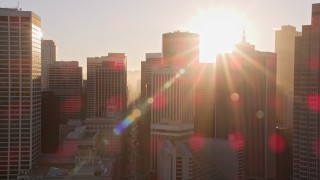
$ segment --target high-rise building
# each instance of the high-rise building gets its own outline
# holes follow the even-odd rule
[[[106,60],[101,62],[101,66],[95,67],[93,75],[94,77],[94,117],[115,117],[120,116],[120,117],[124,116],[127,110],[127,72],[126,57],[124,53],[109,53]]]
[[[46,40],[42,39],[41,42],[41,90],[44,91],[48,91],[49,87],[49,66],[55,63],[56,62],[57,52],[57,48],[55,42],[52,40]]]
[[[160,167],[157,160],[159,154],[163,151],[161,143],[162,142],[169,139],[174,140],[185,140],[193,134],[194,126],[194,97],[193,95],[194,89],[190,88],[194,83],[189,69],[181,69],[177,67],[165,67],[152,70],[152,76],[151,91],[153,95],[151,107],[151,171],[156,174]],[[162,175],[158,173],[157,177],[161,179]],[[167,163],[161,166],[169,166]]]
[[[199,35],[195,33],[184,32],[176,31],[177,32],[163,34],[162,39],[163,62],[167,65],[171,65],[186,66],[195,64],[199,63]]]
[[[41,105],[41,152],[44,153],[54,153],[58,152],[59,146],[59,126],[60,120],[59,97],[54,95],[53,92],[45,91],[47,92],[42,92]]]
[[[215,133],[214,130],[215,130],[214,123],[215,125],[214,116],[214,89],[215,81],[214,83],[215,64],[211,63],[201,63],[197,65],[199,66],[194,66],[196,73],[194,73],[195,101],[195,127],[194,132],[202,136],[210,138],[210,137],[214,137]]]
[[[151,111],[151,106],[143,106],[148,103],[148,98],[152,98],[151,88],[152,70],[153,68],[157,68],[162,66],[162,53],[147,53],[146,56],[146,61],[142,61],[141,64],[141,88],[140,99],[141,103],[144,108],[144,112],[142,117],[141,115],[141,120],[137,121],[138,127],[139,136],[140,156],[144,156],[140,159],[144,161],[138,163],[142,165],[138,167],[143,168],[142,172],[146,172],[144,176],[149,176],[150,164],[150,139]],[[144,133],[147,132],[149,133]]]
[[[297,36],[301,36],[301,32],[296,31],[296,28],[292,26],[288,25],[281,27],[281,30],[276,30],[275,33],[275,53],[277,53],[277,85],[281,87],[283,89],[289,90],[293,90],[294,82],[294,55],[295,43],[295,39]]]
[[[163,151],[166,151],[162,147],[162,142],[166,142],[166,140],[177,140],[184,143],[194,132],[194,120],[195,116],[194,91],[195,91],[194,76],[195,71],[191,66],[197,66],[199,62],[199,35],[192,33],[178,31],[178,32],[163,34],[162,49],[163,56],[162,63],[162,67],[151,67],[151,98],[147,100],[151,105],[151,156],[151,173],[155,177],[161,178],[165,177],[163,173],[170,172],[174,169],[163,171],[162,167],[171,167],[168,161],[158,161]],[[186,173],[183,177],[191,178],[192,174]],[[187,156],[185,158],[189,159],[191,157]]]
[[[94,97],[95,99],[94,90],[94,76],[95,68],[101,66],[103,61],[107,60],[107,56],[104,56],[100,57],[88,57],[87,60],[87,117],[94,117]]]
[[[79,67],[78,61],[58,61],[51,65],[50,64],[49,71],[49,91],[53,91],[54,95],[59,96],[60,102],[60,118],[61,122],[65,122],[70,119],[80,119],[81,103],[82,79],[82,67]]]
[[[41,60],[41,17],[30,11],[23,11],[16,9],[12,9],[0,8],[0,179],[16,179],[18,174],[25,170],[30,170],[33,166],[41,153]]]
[[[109,53],[108,56],[105,56],[87,59],[87,93],[88,91],[87,100],[87,117],[110,117],[116,114],[123,116],[127,109],[127,64],[126,57],[124,53]]]
[[[216,117],[216,137],[219,138],[242,140],[244,145],[245,161],[247,166],[245,171],[247,179],[271,179],[275,178],[275,149],[276,151],[274,139],[276,131],[275,126],[275,114],[276,104],[275,100],[276,88],[276,54],[268,52],[264,52],[256,51],[254,46],[245,42],[245,37],[243,37],[243,42],[237,45],[234,52],[220,55],[218,56],[216,66],[216,111],[215,109]],[[270,144],[274,146],[269,147]]]
[[[319,125],[319,99],[319,84],[320,42],[320,4],[312,4],[312,18],[311,25],[306,25],[302,26],[302,36],[296,38],[295,44],[294,77],[294,110],[293,133],[293,179],[320,179],[319,161],[320,149],[319,132],[320,134]]]
[[[289,117],[285,117],[285,109],[293,106],[289,104],[289,107],[285,107],[284,100],[286,91],[293,91],[294,81],[293,83],[294,77],[294,57],[295,37],[301,36],[301,32],[296,31],[295,27],[287,25],[288,26],[282,26],[280,30],[275,31],[275,51],[277,54],[277,111],[277,125],[283,124],[285,118],[286,119]],[[291,120],[291,125],[292,127],[293,120]]]
[[[285,152],[277,153],[276,157],[277,161],[277,179],[282,179],[286,177],[292,176],[292,134],[293,118],[293,106],[294,66],[294,57],[295,39],[297,36],[301,36],[301,32],[296,31],[295,27],[289,25],[285,26],[282,26],[280,30],[275,31],[275,51],[277,54],[277,89],[276,110],[277,130],[280,135],[285,139],[286,145]]]

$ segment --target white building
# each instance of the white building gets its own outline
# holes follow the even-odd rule
[[[194,103],[192,83],[192,75],[187,69],[170,67],[164,67],[157,69],[155,67],[152,71],[151,90],[152,94],[151,115],[151,169],[154,175],[161,179],[164,177],[162,173],[158,174],[159,167],[158,156],[163,150],[160,144],[163,140],[186,139],[193,134],[194,124]]]
[[[15,9],[0,8],[0,179],[16,179],[18,174],[24,170],[30,170],[40,155],[41,147],[41,79],[41,20],[39,16],[30,11],[22,11]]]
[[[56,62],[57,54],[57,48],[55,42],[52,40],[46,40],[42,39],[41,42],[41,90],[44,91],[48,91],[49,87],[49,65],[51,65],[55,63]]]

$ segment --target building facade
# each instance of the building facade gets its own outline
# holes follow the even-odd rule
[[[102,65],[102,61],[106,61],[107,60],[107,56],[103,56],[101,57],[88,57],[87,60],[87,99],[87,117],[94,117],[94,97],[95,99],[94,90],[94,76],[95,68],[100,66]]]
[[[46,40],[42,39],[41,42],[41,90],[44,91],[48,91],[49,87],[49,66],[55,63],[56,62],[57,54],[57,48],[55,42],[52,40]]]
[[[18,174],[25,170],[30,170],[33,166],[41,153],[41,60],[41,17],[30,11],[21,11],[17,9],[12,9],[0,8],[0,179],[16,179]]]
[[[60,102],[60,118],[61,122],[65,122],[70,119],[80,119],[81,103],[82,79],[82,67],[79,67],[78,61],[58,61],[51,65],[50,64],[49,71],[49,91],[53,91],[54,95],[59,96]]]
[[[302,37],[296,37],[295,48],[294,81],[294,110],[293,133],[293,179],[309,179],[311,180],[320,178],[319,162],[319,155],[320,149],[319,142],[319,85],[320,41],[320,4],[312,4],[312,18],[311,25],[306,25],[302,26]]]
[[[194,131],[202,136],[210,138],[215,136],[215,119],[214,115],[215,111],[214,105],[215,101],[214,97],[215,75],[215,64],[211,63],[199,63],[198,66],[195,66],[196,70],[194,83],[195,89],[195,127]]]
[[[195,33],[184,32],[176,31],[177,32],[163,34],[162,37],[162,51],[164,60],[164,64],[172,66],[187,66],[199,63],[199,35]]]
[[[275,133],[276,91],[276,54],[267,52],[256,51],[254,46],[245,42],[245,36],[243,42],[237,45],[233,53],[223,54],[218,56],[216,66],[216,138],[235,139],[240,139],[244,144],[244,149],[246,166],[246,179],[275,179],[275,153],[269,146],[269,139]]]
[[[127,64],[126,57],[124,53],[109,53],[108,56],[104,56],[100,58],[88,58],[87,61],[88,68],[87,77],[88,75],[87,84],[87,110],[87,117],[110,117],[115,116],[126,113],[127,107]]]

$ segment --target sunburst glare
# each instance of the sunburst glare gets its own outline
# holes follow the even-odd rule
[[[191,20],[186,26],[186,30],[187,29],[193,32],[200,34],[200,50],[201,48],[200,56],[200,60],[208,62],[213,62],[215,58],[218,53],[222,53],[231,52],[235,44],[241,40],[242,34],[245,29],[248,28],[248,23],[244,15],[233,10],[220,7],[221,8],[210,8],[201,11],[195,16]]]

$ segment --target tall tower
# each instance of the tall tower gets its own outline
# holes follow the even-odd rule
[[[198,66],[194,66],[196,69],[196,73],[194,74],[195,98],[195,125],[194,129],[195,133],[205,137],[212,138],[214,137],[215,133],[214,103],[215,102],[214,98],[215,74],[215,64],[211,63],[199,63]]]
[[[284,119],[286,119],[289,117],[285,117],[285,108],[289,108],[285,106],[285,97],[287,93],[293,92],[294,87],[294,57],[295,39],[297,36],[301,36],[301,32],[296,31],[295,27],[287,25],[288,26],[282,26],[280,30],[275,31],[275,51],[277,54],[277,117],[278,125],[284,126]],[[293,119],[290,119],[286,125],[292,127]]]
[[[273,139],[269,140],[275,135],[275,113],[276,75],[276,54],[267,52],[262,52],[256,51],[254,46],[244,41],[237,45],[234,52],[220,55],[218,56],[216,66],[216,118],[216,138],[225,138],[232,142],[234,140],[241,140],[244,144],[243,148],[245,153],[246,175],[248,179],[270,179],[275,178],[275,149],[269,148],[269,141],[274,144]]]
[[[320,98],[319,93],[319,85],[320,41],[320,4],[312,4],[312,20],[311,25],[306,25],[302,26],[302,37],[296,37],[295,50],[294,79],[294,111],[293,134],[293,179],[320,179],[320,174],[319,165],[320,161],[319,157],[320,153],[319,128],[320,127],[319,120],[319,102]]]
[[[17,9],[12,9],[0,8],[0,179],[16,179],[17,175],[23,171],[31,169],[40,155],[41,147],[41,83],[41,20],[39,16],[30,11],[21,11]]]
[[[58,61],[51,65],[50,64],[49,71],[49,91],[54,92],[54,95],[59,96],[60,102],[60,118],[61,122],[65,122],[70,119],[80,119],[81,101],[82,79],[82,67],[79,67],[78,61]]]
[[[43,40],[42,38],[41,43],[41,87],[42,91],[48,91],[49,87],[49,66],[55,63],[56,62],[57,52],[57,48],[55,42],[52,40]]]
[[[141,61],[141,93],[140,97],[142,104],[143,104],[147,103],[149,98],[152,98],[151,86],[152,78],[152,69],[155,68],[160,68],[162,65],[162,59],[163,61],[162,53],[147,53],[146,56],[146,61]],[[137,121],[138,125],[138,130],[140,134],[143,134],[143,137],[141,138],[139,143],[141,148],[142,153],[144,157],[140,158],[144,161],[139,163],[143,163],[144,167],[143,171],[149,171],[145,173],[145,174],[149,175],[150,165],[150,142],[151,134],[150,136],[151,114],[151,106],[145,106],[144,109],[145,112],[140,121]],[[147,132],[149,133],[144,133]]]
[[[161,67],[155,67],[151,68],[151,94],[152,96],[151,101],[147,101],[151,104],[151,124],[150,128],[151,134],[151,167],[152,173],[160,179],[166,176],[167,169],[163,169],[163,167],[170,167],[168,163],[170,161],[158,161],[158,156],[163,153],[162,144],[168,140],[177,140],[182,143],[188,139],[194,132],[194,120],[195,116],[194,101],[194,70],[192,69],[192,65],[198,65],[199,59],[199,35],[197,34],[185,32],[176,32],[172,33],[163,34],[163,62]],[[174,164],[176,159],[172,160]]]
[[[191,65],[199,63],[199,35],[195,33],[184,32],[176,31],[177,32],[163,34],[162,39],[162,47],[163,55],[164,61],[163,59],[164,64],[168,65],[179,66],[184,66]]]
[[[194,126],[194,89],[191,88],[194,82],[189,69],[181,69],[178,67],[165,67],[158,69],[153,69],[152,74],[152,82],[151,91],[153,95],[153,102],[151,106],[151,170],[155,171],[158,178],[163,177],[162,174],[157,174],[163,167],[161,166],[168,166],[168,164],[160,165],[161,161],[158,161],[158,157],[164,149],[162,149],[162,143],[166,140],[180,140],[185,141],[193,134]]]
[[[107,60],[107,56],[103,56],[101,57],[88,57],[87,60],[87,117],[91,117],[89,118],[95,117],[94,114],[94,106],[95,108],[94,101],[95,96],[94,93],[94,75],[96,67],[100,67],[102,65],[102,61],[106,61]]]
[[[120,117],[124,116],[127,110],[127,70],[126,57],[124,53],[109,53],[106,60],[102,61],[100,66],[96,66],[93,71],[94,87],[94,117],[115,117],[120,116]]]

